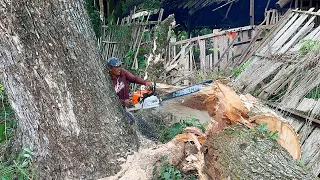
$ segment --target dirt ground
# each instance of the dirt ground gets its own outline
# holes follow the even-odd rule
[[[174,116],[175,116],[177,121],[188,118],[194,118],[199,119],[201,123],[207,122],[211,119],[207,112],[205,108],[205,105],[203,104],[204,98],[203,98],[196,94],[190,94],[192,95],[184,96],[162,102],[161,110],[170,113]]]

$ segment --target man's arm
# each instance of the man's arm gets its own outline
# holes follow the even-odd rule
[[[134,75],[127,71],[123,69],[121,70],[124,72],[122,72],[126,77],[126,78],[130,83],[134,83],[143,85],[147,85],[146,84],[148,81],[145,80]]]
[[[121,104],[124,105],[125,105],[125,99],[119,99]]]

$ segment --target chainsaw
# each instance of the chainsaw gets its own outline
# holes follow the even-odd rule
[[[153,108],[160,106],[163,101],[174,99],[174,98],[194,93],[199,91],[201,87],[205,86],[213,82],[213,80],[208,80],[197,84],[193,85],[182,89],[165,94],[161,95],[157,95],[156,92],[156,86],[155,82],[154,84],[150,89],[140,90],[134,92],[132,98],[132,102],[134,103],[134,107],[133,108],[129,108],[126,110],[131,111],[142,109],[146,109]]]

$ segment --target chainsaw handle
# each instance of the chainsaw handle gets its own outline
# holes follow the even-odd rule
[[[152,91],[149,93],[144,93],[142,98],[141,101],[142,101],[146,98],[156,94],[156,82],[153,83],[155,84],[151,87],[150,88],[152,89],[148,89]]]

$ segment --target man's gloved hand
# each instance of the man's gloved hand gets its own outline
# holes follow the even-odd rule
[[[134,103],[129,99],[126,99],[124,103],[125,107],[129,108],[134,107]]]

